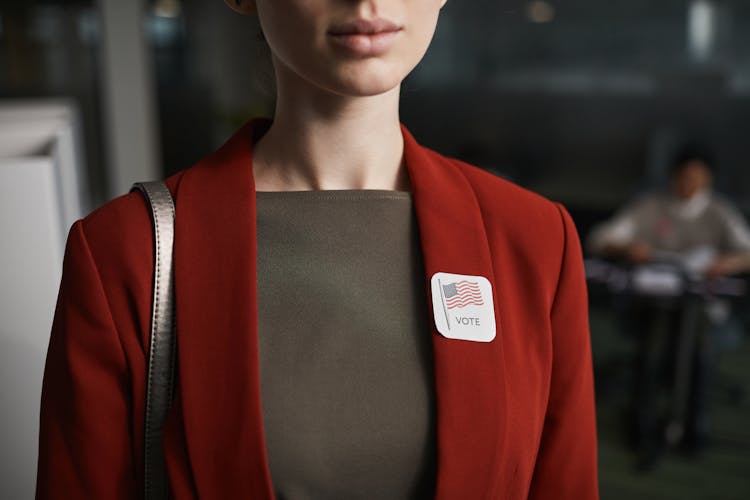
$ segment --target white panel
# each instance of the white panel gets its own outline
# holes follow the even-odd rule
[[[61,219],[61,227],[68,227],[89,209],[90,203],[85,172],[79,114],[73,104],[67,100],[45,99],[43,100],[20,100],[0,101],[0,158],[10,159],[27,157],[48,156],[53,159],[55,166],[56,199],[58,204],[57,216]],[[58,246],[63,247],[65,234],[59,239]]]
[[[59,243],[67,229],[62,226],[58,211],[56,164],[52,157],[0,160],[0,246],[0,362],[0,399],[2,403],[2,420],[0,424],[0,482],[3,498],[33,498],[36,473],[39,405],[44,362],[61,273],[62,249]]]

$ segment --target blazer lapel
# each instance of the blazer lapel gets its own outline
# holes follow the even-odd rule
[[[237,132],[222,148],[185,174],[180,184],[176,199],[175,259],[176,308],[178,335],[178,374],[188,456],[198,497],[208,499],[246,498],[269,499],[273,496],[263,433],[258,362],[256,274],[256,218],[251,156],[253,129],[251,122]]]
[[[437,407],[438,471],[436,499],[470,498],[494,498],[493,489],[498,486],[500,459],[498,454],[505,442],[505,386],[500,309],[495,276],[487,237],[478,200],[469,181],[455,164],[420,146],[402,124],[405,160],[411,182],[424,259],[426,286],[429,308],[426,312],[432,318],[431,276],[437,272],[482,276],[492,283],[497,327],[495,339],[489,343],[449,339],[439,334],[431,318]]]

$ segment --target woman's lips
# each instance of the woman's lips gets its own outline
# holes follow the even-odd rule
[[[332,42],[356,55],[363,56],[377,56],[387,52],[392,45],[401,27],[390,21],[380,18],[371,20],[359,19],[336,25],[329,29],[328,34]]]

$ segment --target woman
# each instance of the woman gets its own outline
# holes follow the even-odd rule
[[[273,121],[252,120],[207,159],[167,180],[176,202],[175,268],[178,375],[175,397],[165,425],[163,445],[174,498],[494,498],[597,499],[595,420],[585,287],[578,238],[572,221],[563,208],[476,168],[421,147],[398,119],[399,85],[427,51],[444,0],[245,0],[228,2],[237,12],[257,14],[272,54],[277,83],[277,105]],[[71,227],[44,382],[38,498],[135,498],[141,492],[145,385],[153,267],[151,225],[144,200],[132,193],[107,204]]]

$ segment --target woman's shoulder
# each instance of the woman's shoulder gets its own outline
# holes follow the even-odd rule
[[[561,217],[568,216],[562,205],[502,177],[457,158],[449,157],[431,150],[435,159],[444,163],[447,168],[458,169],[463,175],[474,193],[489,230],[496,229],[506,233],[513,232],[515,236],[521,237],[526,234],[542,231],[550,231],[557,232],[562,230]]]
[[[94,262],[103,281],[108,282],[120,282],[124,279],[130,280],[137,276],[150,277],[153,266],[153,232],[150,212],[145,198],[140,192],[134,191],[115,198],[105,203],[75,223],[86,244],[87,250]],[[179,184],[184,172],[180,172],[164,180],[173,197],[179,196]]]
[[[85,282],[85,276],[95,276],[106,298],[109,315],[120,332],[133,332],[131,336],[123,335],[123,339],[137,339],[139,347],[147,345],[154,260],[152,221],[145,199],[139,192],[131,192],[110,200],[83,218],[75,222],[69,231],[63,266],[63,280],[70,283]],[[164,180],[174,196],[179,196],[179,183],[182,173]],[[90,300],[87,294],[96,292],[85,288],[71,288],[80,296],[76,300],[84,302]]]
[[[444,168],[458,169],[465,180],[464,186],[473,192],[495,264],[503,273],[506,284],[515,279],[526,286],[540,291],[546,298],[548,306],[553,302],[563,267],[567,265],[580,269],[582,265],[579,237],[573,221],[567,210],[560,204],[507,180],[461,160],[440,155],[435,158],[444,163]]]
[[[109,240],[118,240],[122,242],[134,241],[130,238],[151,231],[151,219],[146,200],[140,192],[133,191],[113,198],[95,209],[81,220],[82,228],[87,239],[96,238],[103,238]],[[173,197],[178,196],[179,183],[185,171],[181,171],[163,180]]]

